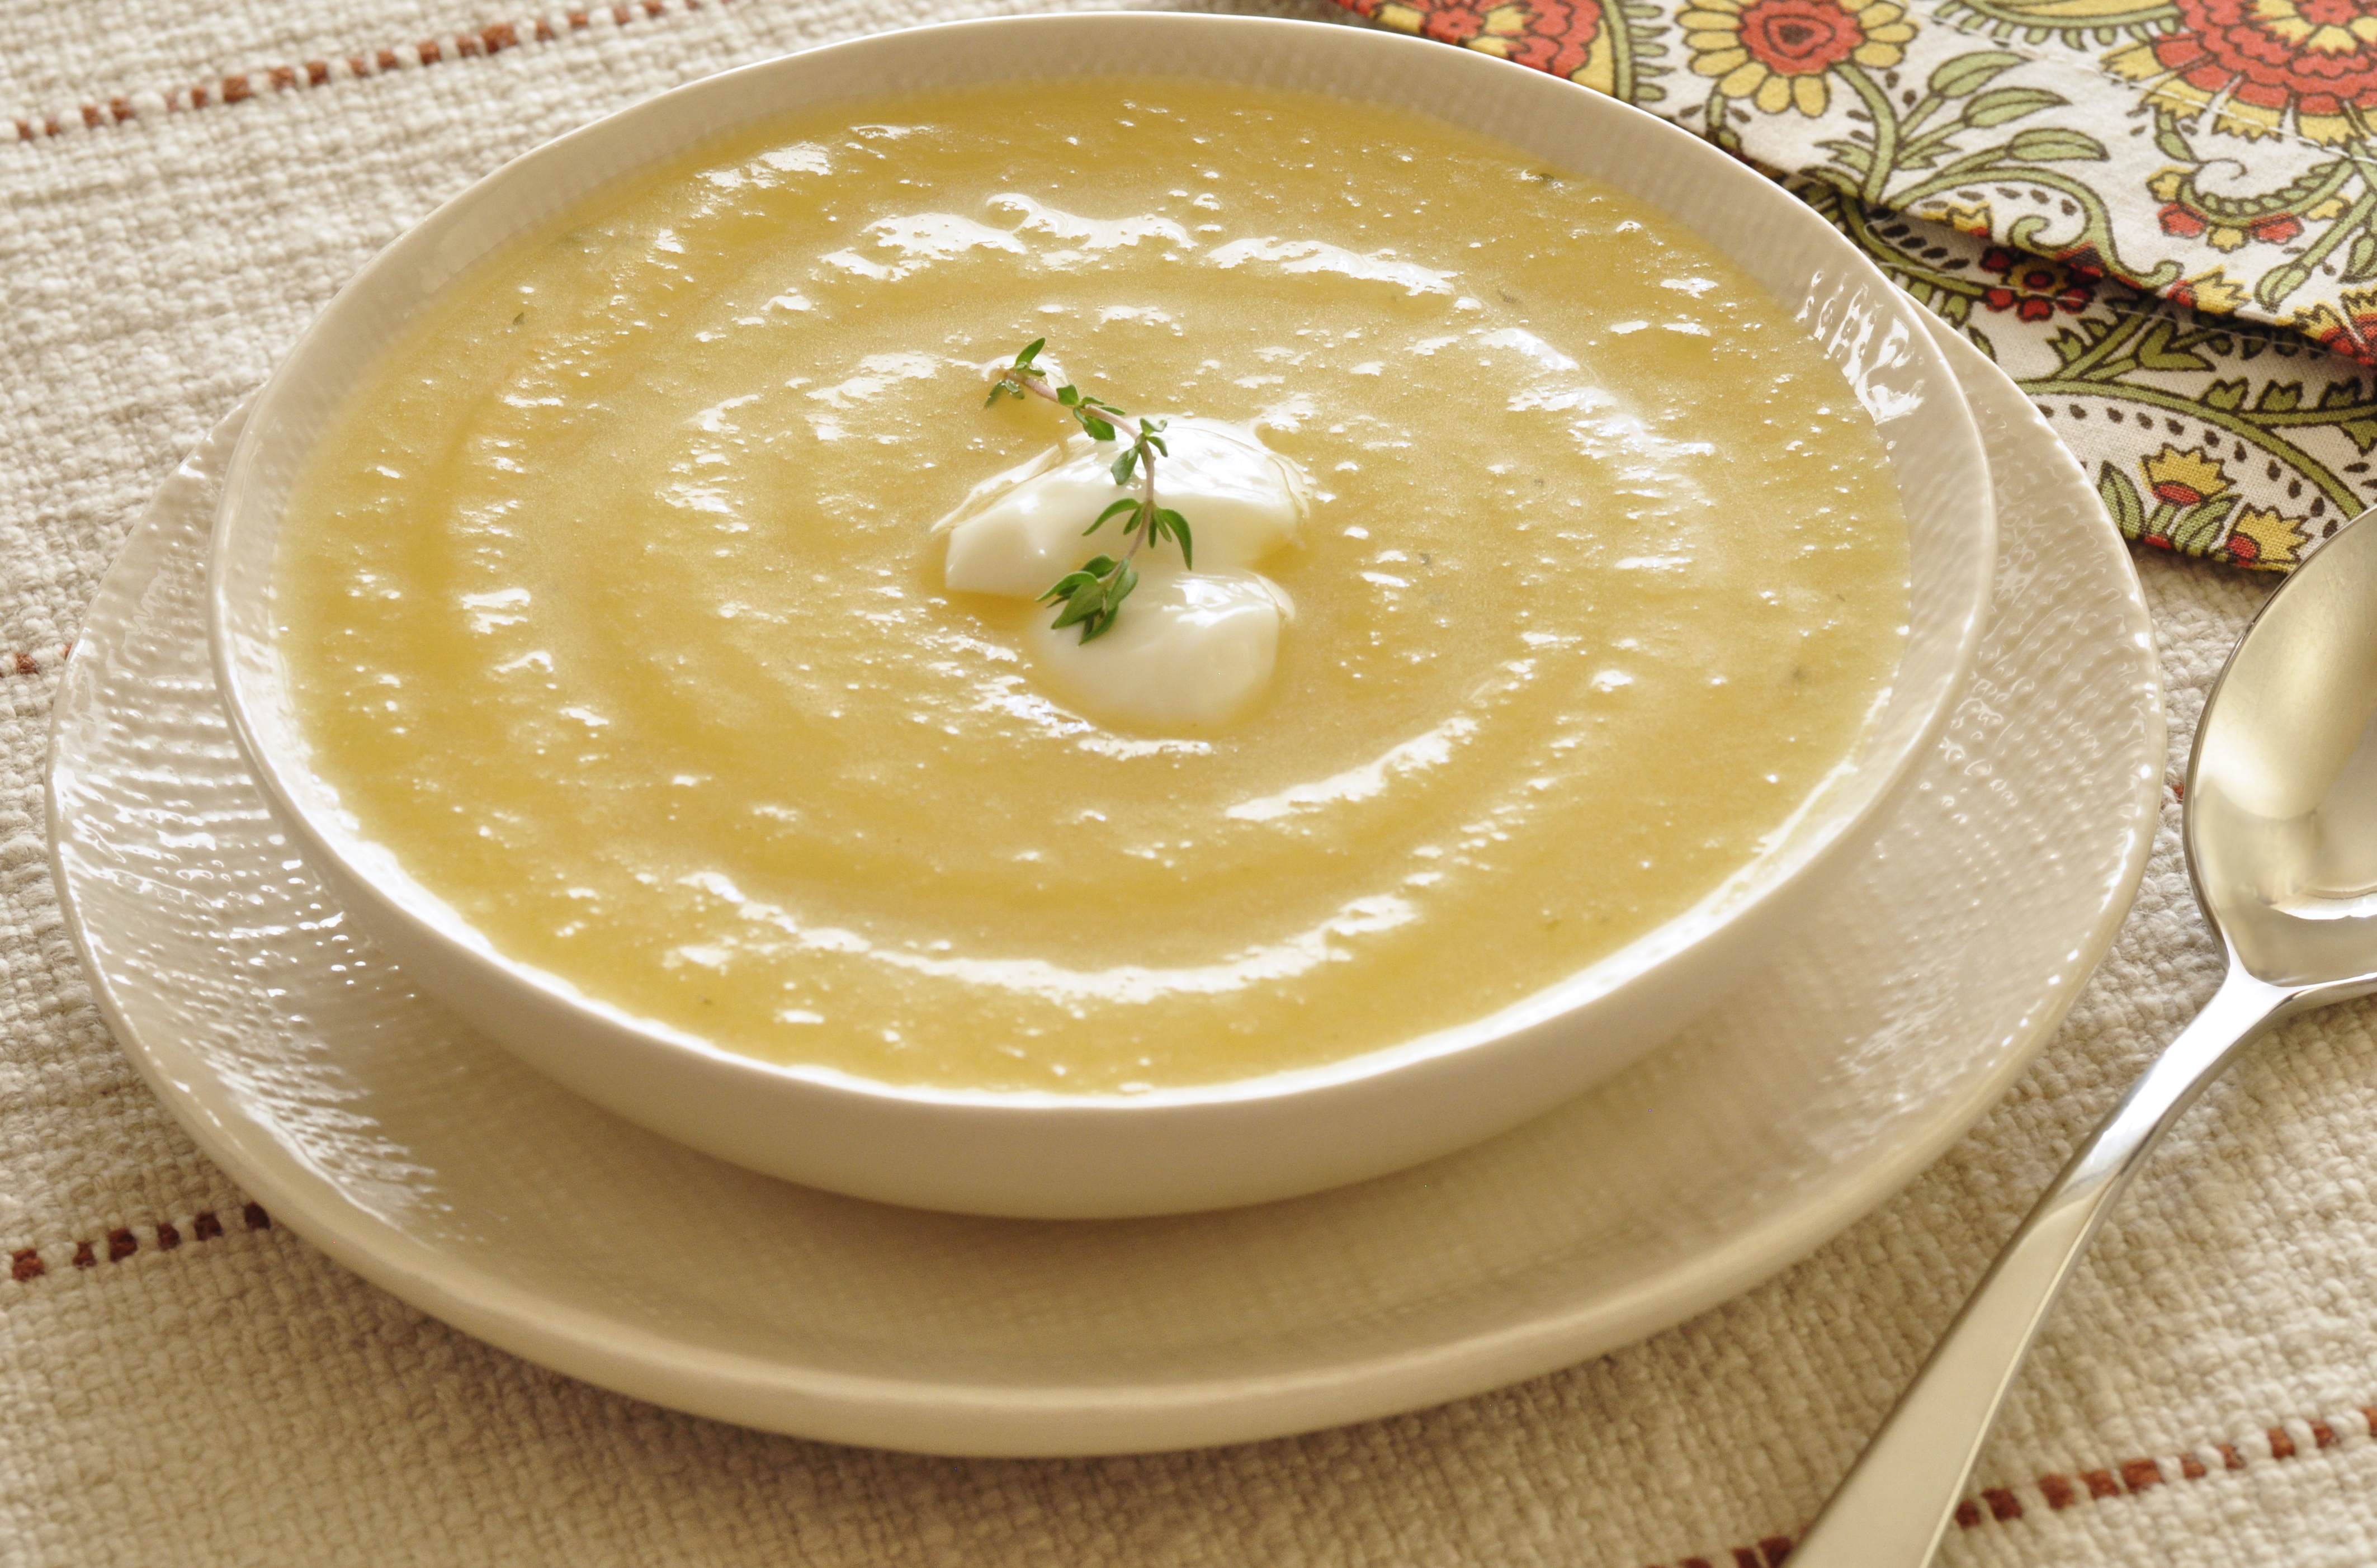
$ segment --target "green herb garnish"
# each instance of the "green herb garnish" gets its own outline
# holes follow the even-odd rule
[[[1193,544],[1188,523],[1178,511],[1157,506],[1154,477],[1159,456],[1168,456],[1162,420],[1131,417],[1125,411],[1068,385],[1051,390],[1048,374],[1034,362],[1046,342],[1045,338],[1033,341],[991,383],[985,408],[1008,396],[1021,401],[1030,393],[1063,406],[1094,441],[1111,441],[1127,432],[1131,442],[1111,464],[1116,485],[1128,487],[1137,474],[1141,493],[1115,500],[1083,533],[1091,535],[1119,516],[1128,545],[1118,558],[1100,554],[1059,579],[1038,601],[1061,604],[1053,629],[1080,625],[1083,643],[1112,628],[1122,604],[1140,581],[1130,561],[1148,540],[1174,539],[1181,548],[1184,564],[1193,566]]]

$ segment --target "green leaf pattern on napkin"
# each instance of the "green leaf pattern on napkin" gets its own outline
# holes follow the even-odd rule
[[[2377,445],[2377,374],[2279,329],[2201,314],[2044,258],[1852,201],[1832,188],[1799,180],[1792,187],[1873,257],[1888,276],[1998,361],[2027,394],[2094,480],[2114,522],[2132,540],[2255,569],[2283,570],[2377,497],[2370,449]]]

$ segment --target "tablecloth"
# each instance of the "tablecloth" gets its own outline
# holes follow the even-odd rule
[[[2218,963],[2188,897],[2171,801],[2136,910],[2058,1037],[2010,1096],[1912,1187],[1807,1261],[1731,1303],[1630,1349],[1489,1396],[1354,1428],[1213,1452],[1078,1462],[954,1462],[832,1447],[724,1428],[603,1393],[475,1344],[338,1269],[207,1166],[107,1039],[69,951],[44,860],[40,781],[47,711],[82,608],[148,494],[379,244],[502,160],[605,111],[728,65],[904,21],[1028,7],[914,0],[667,0],[508,18],[455,0],[89,0],[73,9],[7,0],[0,14],[0,115],[32,126],[0,147],[0,383],[8,455],[0,463],[0,1563],[1468,1564],[1774,1566],[2072,1143],[2213,988]],[[2298,1022],[2248,1059],[2192,1112],[2098,1242],[2018,1384],[1942,1560],[1956,1564],[2364,1564],[2377,1561],[2377,1009],[2365,1002]],[[2140,558],[2171,688],[2175,774],[2204,688],[2269,580],[2151,551]],[[2146,458],[2199,449],[2192,436],[2129,451],[2141,497],[2154,494]],[[2271,354],[2343,379],[2352,374],[2275,338]],[[1319,0],[1223,7],[1344,19]],[[1912,224],[1861,204],[1842,221]],[[2021,317],[1967,294],[1976,321]]]

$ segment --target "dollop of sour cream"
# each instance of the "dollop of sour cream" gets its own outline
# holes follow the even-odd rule
[[[1244,712],[1266,687],[1274,670],[1280,632],[1294,608],[1285,590],[1249,568],[1296,542],[1311,504],[1311,484],[1297,463],[1266,448],[1251,427],[1185,415],[1165,420],[1156,481],[1159,504],[1183,514],[1192,530],[1193,570],[1172,544],[1145,545],[1132,563],[1141,579],[1109,632],[1085,644],[1076,628],[1056,632],[1036,616],[1024,636],[1027,651],[1047,684],[1069,705],[1098,722],[1141,730],[1209,729],[1225,724]],[[948,537],[943,582],[951,590],[1034,600],[1060,577],[1097,553],[1118,555],[1125,545],[1113,524],[1091,539],[1083,532],[1112,502],[1131,493],[1116,485],[1110,470],[1121,446],[1077,432],[1067,441],[979,485],[934,531]]]

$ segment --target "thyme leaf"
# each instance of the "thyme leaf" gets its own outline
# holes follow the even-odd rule
[[[1033,341],[993,377],[984,407],[988,408],[1008,396],[1020,401],[1035,395],[1064,408],[1094,441],[1114,441],[1127,426],[1130,442],[1114,461],[1110,472],[1117,487],[1129,487],[1136,475],[1140,493],[1121,497],[1106,507],[1083,533],[1091,535],[1119,516],[1126,545],[1118,557],[1099,554],[1060,578],[1038,600],[1059,604],[1052,629],[1081,626],[1081,640],[1085,643],[1111,630],[1122,604],[1140,581],[1132,559],[1149,541],[1178,543],[1185,566],[1193,566],[1193,544],[1188,522],[1177,510],[1158,507],[1155,487],[1156,460],[1170,454],[1162,435],[1165,421],[1134,417],[1119,407],[1083,392],[1071,384],[1051,389],[1047,370],[1035,363],[1047,340]]]

